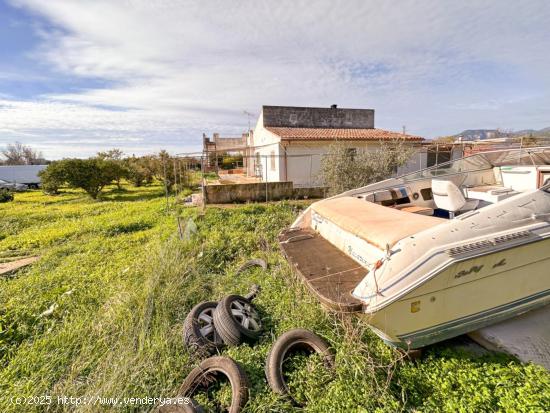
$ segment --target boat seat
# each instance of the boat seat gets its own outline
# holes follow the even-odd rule
[[[384,251],[387,246],[392,247],[400,240],[409,236],[447,221],[444,219],[406,212],[365,201],[355,197],[340,197],[325,200],[312,204],[311,208],[316,213],[342,229],[360,238]]]
[[[449,211],[451,219],[458,212],[462,212],[476,209],[480,201],[476,199],[466,199],[459,187],[451,181],[447,180],[432,179],[432,187],[433,199],[437,207],[444,210]]]
[[[518,192],[510,188],[507,188],[501,185],[483,185],[481,186],[471,187],[465,188],[465,191],[467,198],[476,199],[487,202],[492,203],[496,203],[511,196],[518,194]]]

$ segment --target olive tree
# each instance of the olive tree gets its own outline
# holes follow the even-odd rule
[[[415,152],[411,144],[402,139],[396,139],[389,141],[380,141],[376,148],[364,150],[357,150],[348,143],[337,142],[331,145],[327,153],[322,157],[319,178],[328,189],[330,196],[352,189],[364,186],[390,177],[396,173],[399,167],[404,166]]]

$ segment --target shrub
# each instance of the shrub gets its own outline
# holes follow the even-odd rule
[[[13,201],[14,197],[12,193],[8,189],[4,188],[1,188],[0,191],[0,203],[3,203]]]
[[[361,187],[390,177],[396,172],[398,168],[406,164],[414,152],[413,148],[403,140],[395,140],[393,141],[380,141],[378,150],[357,150],[349,145],[338,143],[331,145],[326,155],[322,157],[319,178],[328,188],[331,195],[337,194],[348,190]]]
[[[59,192],[59,188],[64,185],[67,179],[66,176],[66,171],[65,164],[61,161],[54,161],[47,166],[47,168],[39,172],[39,175],[41,179],[41,186],[43,190],[46,194],[56,194]]]

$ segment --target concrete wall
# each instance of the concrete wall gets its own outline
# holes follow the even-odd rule
[[[374,110],[370,109],[321,108],[299,107],[273,106],[263,106],[263,125],[267,127],[295,127],[314,128],[318,127],[327,128],[374,128]]]
[[[214,185],[208,185],[205,187],[206,199],[206,204],[220,204],[231,203],[254,202],[262,202],[266,201],[266,185],[267,187],[267,200],[295,199],[314,198],[321,198],[325,196],[325,188],[294,188],[293,182],[269,182],[267,183],[231,184],[227,185],[218,184]]]

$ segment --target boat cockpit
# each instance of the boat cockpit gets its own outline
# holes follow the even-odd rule
[[[338,196],[354,197],[387,207],[410,213],[447,218],[453,218],[459,214],[493,204],[523,192],[540,188],[550,181],[550,147],[537,147],[480,153],[448,162],[405,175],[346,192]]]

